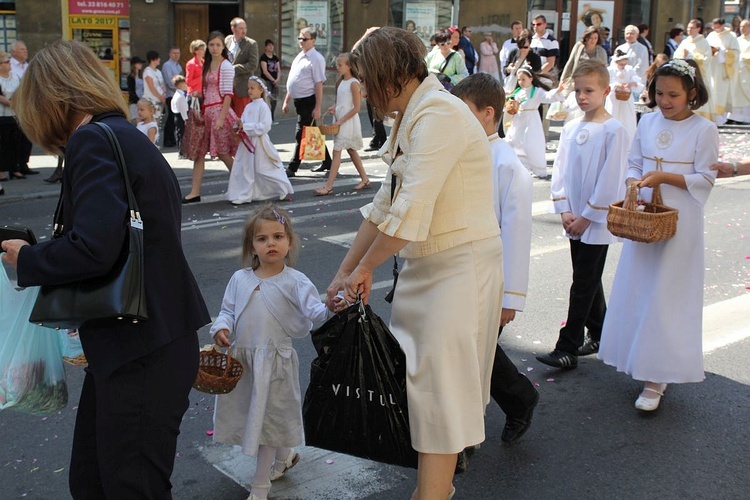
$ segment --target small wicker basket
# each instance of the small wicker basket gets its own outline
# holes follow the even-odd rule
[[[327,125],[325,124],[323,119],[318,127],[320,131],[323,135],[334,135],[338,134],[340,127],[339,125],[333,125],[335,124]],[[334,119],[335,121],[335,116]]]
[[[615,96],[617,100],[626,101],[630,100],[632,97],[632,92],[628,89],[623,88],[619,86],[618,86],[616,87],[615,88]]]
[[[653,188],[652,202],[643,204],[644,209],[639,211],[637,201],[638,187],[634,184],[628,188],[625,200],[610,205],[607,217],[608,229],[613,235],[639,242],[648,243],[663,241],[675,236],[679,210],[663,205],[659,184]]]
[[[505,112],[510,115],[516,115],[519,110],[519,102],[512,98],[508,98],[505,103]]]
[[[242,364],[238,361],[230,356],[229,349],[226,354],[220,352],[215,345],[209,349],[200,351],[200,355],[199,370],[193,386],[197,391],[213,394],[226,394],[232,391],[242,376],[244,370]]]

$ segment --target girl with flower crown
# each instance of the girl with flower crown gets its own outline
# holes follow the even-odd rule
[[[719,137],[716,125],[695,112],[708,101],[709,96],[700,71],[694,61],[674,59],[657,69],[648,86],[649,106],[658,106],[658,112],[642,114],[629,155],[626,184],[639,186],[641,197],[650,202],[653,187],[660,186],[663,204],[679,210],[676,233],[671,239],[655,243],[624,242],[604,323],[599,358],[643,384],[643,390],[634,405],[640,411],[656,410],[668,384],[700,382],[704,379],[702,345],[702,324],[704,273],[704,207],[716,178],[716,172],[709,169],[718,159]]]
[[[518,112],[513,115],[506,114],[504,122],[509,124],[506,131],[506,140],[513,148],[522,163],[532,174],[541,179],[549,179],[546,163],[546,141],[541,117],[538,111],[540,105],[544,103],[560,102],[564,100],[562,93],[563,84],[552,90],[549,85],[539,79],[529,66],[523,66],[516,71],[517,85],[507,97],[518,102]]]
[[[272,125],[272,119],[267,90],[264,82],[258,77],[253,76],[248,79],[248,95],[250,99],[236,125],[236,132],[239,137],[239,145],[230,176],[227,192],[227,197],[233,205],[240,205],[254,201],[274,199],[284,200],[294,192],[291,184],[285,173],[281,158],[268,135]]]

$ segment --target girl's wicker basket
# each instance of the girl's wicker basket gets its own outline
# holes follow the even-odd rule
[[[618,85],[618,86],[615,87],[615,96],[617,100],[626,101],[630,100],[632,97],[632,92],[628,89],[626,89]]]
[[[215,345],[207,349],[200,350],[200,355],[199,370],[195,381],[193,387],[199,391],[211,394],[226,394],[232,391],[242,376],[244,370],[242,364],[238,361],[230,356],[229,349],[226,354],[220,352]]]
[[[519,110],[519,102],[512,98],[508,98],[505,103],[505,112],[511,115],[515,115]]]
[[[334,135],[338,134],[340,127],[339,125],[333,125],[335,124],[327,125],[325,124],[323,119],[318,127],[320,131],[323,135]],[[335,116],[333,119],[335,120]]]
[[[637,201],[638,187],[633,183],[628,189],[625,200],[610,205],[607,217],[608,229],[613,235],[639,242],[649,243],[666,240],[675,236],[679,210],[663,205],[659,184],[653,188],[652,202],[639,205]],[[639,206],[645,207],[639,210]]]

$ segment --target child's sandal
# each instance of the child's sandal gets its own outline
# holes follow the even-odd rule
[[[270,480],[273,481],[277,480],[281,478],[292,468],[298,463],[300,459],[300,455],[292,449],[289,455],[285,460],[280,463],[276,462],[272,467],[270,473]],[[276,469],[276,465],[283,465],[284,469],[280,471]]]
[[[270,482],[265,484],[251,484],[251,493],[246,500],[262,500],[268,497],[268,493],[265,494],[264,497],[260,497],[252,492],[252,490],[270,490],[271,486]]]

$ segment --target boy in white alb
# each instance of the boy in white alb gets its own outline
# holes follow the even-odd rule
[[[624,178],[627,154],[630,144],[626,129],[605,110],[604,103],[609,91],[609,72],[601,62],[589,60],[580,62],[573,75],[575,93],[578,104],[584,116],[565,125],[560,138],[558,153],[553,166],[551,193],[554,213],[560,213],[565,235],[569,238],[573,270],[573,282],[571,286],[567,321],[561,329],[554,351],[535,357],[541,362],[553,367],[569,369],[577,367],[578,355],[588,355],[598,351],[606,308],[606,303],[601,280],[609,244],[617,242],[616,238],[608,231],[606,219],[609,205],[624,197]],[[584,329],[588,330],[589,338],[584,344]]]
[[[480,73],[469,76],[457,84],[451,92],[462,99],[481,123],[488,136],[492,152],[495,212],[500,226],[503,246],[503,268],[505,280],[500,333],[505,325],[514,320],[516,312],[523,310],[528,286],[531,238],[532,179],[510,145],[498,136],[498,128],[504,107],[505,95],[501,83],[490,74]],[[506,415],[506,422],[501,437],[502,441],[509,444],[517,440],[528,430],[539,395],[531,382],[519,372],[498,344],[491,377],[491,394]]]

